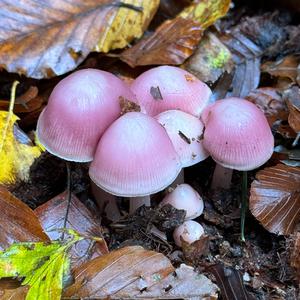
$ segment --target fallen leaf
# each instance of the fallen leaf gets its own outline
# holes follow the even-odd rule
[[[279,145],[274,148],[274,152],[272,158],[273,160],[276,152],[278,155],[280,162],[281,162],[289,166],[291,166],[300,167],[300,149],[295,148],[289,149],[285,148],[283,145]]]
[[[0,65],[8,71],[21,74],[38,79],[63,74],[75,68],[91,51],[106,52],[112,49],[123,48],[132,40],[141,36],[152,18],[159,4],[158,0],[149,1],[145,0],[126,0],[122,1],[102,0],[77,1],[73,0],[52,1],[43,4],[33,1],[2,1],[0,7],[1,20],[0,33]]]
[[[234,65],[231,58],[231,54],[227,47],[219,40],[217,36],[210,32],[205,34],[200,43],[195,53],[184,63],[183,67],[188,71],[192,73],[197,77],[204,82],[209,82],[214,83],[225,71],[229,73],[231,72]]]
[[[22,285],[28,285],[29,289],[25,300],[60,300],[63,286],[63,281],[69,273],[70,263],[67,253],[68,250],[73,244],[82,239],[79,235],[73,235],[73,238],[64,244],[57,242],[48,243],[40,242],[33,243],[33,242],[14,244],[3,252],[0,252],[0,278],[7,277],[11,277],[24,278]]]
[[[197,1],[186,8],[175,18],[171,20],[167,20],[158,27],[153,34],[140,40],[137,44],[121,53],[121,59],[132,67],[146,65],[154,65],[158,64],[162,65],[169,64],[177,65],[181,64],[193,53],[197,46],[205,29],[227,13],[231,2],[230,0],[222,1],[218,0],[212,1],[204,0],[206,1]]]
[[[0,251],[8,247],[12,244],[17,242],[34,241],[49,241],[48,236],[44,232],[41,226],[37,217],[31,209],[21,201],[15,197],[3,187],[0,186]]]
[[[261,67],[262,72],[266,72],[273,76],[280,77],[286,77],[290,79],[293,83],[297,83],[298,70],[297,69],[300,63],[300,56],[294,55],[290,55],[273,62],[274,61],[269,62],[265,62]]]
[[[249,204],[250,210],[257,220],[270,232],[282,235],[293,233],[295,227],[300,220],[300,169],[296,167],[292,167],[281,164],[259,171],[256,175],[256,180],[253,181],[251,185]]]
[[[114,297],[123,290],[123,297],[135,298],[145,289],[149,289],[154,285],[158,284],[167,276],[175,270],[170,262],[163,254],[152,251],[146,250],[138,246],[120,248],[103,256],[94,259],[78,267],[74,272],[74,276],[75,282],[65,290],[64,295],[66,297],[95,298]]]
[[[189,19],[196,21],[200,23],[202,28],[205,29],[213,24],[220,18],[226,15],[229,9],[232,0],[197,0],[192,4],[183,10],[179,15],[184,18]]]
[[[217,282],[218,287],[221,289],[221,294],[224,300],[256,300],[253,296],[248,293],[243,283],[243,279],[238,271],[231,267],[226,267],[221,264],[217,264],[210,267],[206,270],[212,273],[215,277]]]
[[[296,86],[294,86],[284,92],[284,97],[286,101],[289,111],[288,122],[291,127],[296,133],[300,133],[300,88]]]
[[[296,271],[296,275],[300,280],[300,232],[297,232],[296,234],[292,236],[292,246],[290,260],[290,264]]]
[[[212,281],[202,274],[200,274],[192,267],[182,264],[176,270],[158,283],[149,288],[146,289],[139,294],[141,295],[136,295],[134,299],[174,299],[197,300],[214,300],[218,299],[218,288]],[[130,288],[121,291],[116,294],[118,298],[122,299],[127,296],[131,293]]]
[[[74,230],[83,235],[97,237],[102,240],[97,241],[89,239],[85,239],[78,242],[70,249],[70,256],[72,268],[76,267],[90,259],[106,254],[108,251],[107,246],[103,238],[101,228],[92,214],[79,200],[76,196],[72,195],[71,201],[70,203],[66,227]],[[63,227],[66,215],[67,203],[67,193],[65,192],[50,200],[36,209],[34,211],[38,218],[43,228],[52,241],[60,238],[62,234],[58,229],[64,228]],[[64,238],[68,238],[66,234]]]
[[[201,38],[203,30],[197,22],[179,17],[172,20],[168,20],[161,24],[152,35],[141,40],[137,44],[121,53],[120,59],[128,64],[132,67],[157,64],[163,65],[172,64],[179,65],[194,52]]]
[[[28,286],[23,286],[18,288],[10,289],[6,289],[0,286],[0,294],[1,300],[25,300],[28,292]]]
[[[0,184],[10,184],[15,183],[16,179],[23,180],[28,180],[29,171],[30,167],[36,158],[40,156],[41,152],[37,146],[32,146],[25,144],[20,143],[14,136],[14,124],[19,118],[12,113],[4,111],[0,111]]]
[[[271,126],[278,120],[282,121],[284,120],[286,121],[288,117],[288,109],[286,104],[282,96],[277,89],[270,87],[264,87],[253,90],[244,98],[253,103],[260,108],[265,115],[267,119],[270,126]]]

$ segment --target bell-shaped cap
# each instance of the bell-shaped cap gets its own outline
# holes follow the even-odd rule
[[[204,230],[202,226],[198,223],[192,220],[187,220],[189,221],[186,221],[175,229],[173,233],[173,237],[176,245],[180,247],[182,246],[182,242],[181,239],[183,239],[186,243],[191,244],[196,241],[200,239],[203,234],[204,236]]]
[[[163,189],[174,181],[181,169],[181,165],[177,154],[165,130],[154,118],[139,112],[129,112],[124,115],[114,122],[105,132],[100,140],[96,150],[95,157],[91,164],[89,172],[91,178],[95,184],[109,193],[120,196],[129,197],[145,196],[159,191]]]
[[[119,101],[125,98],[134,101],[135,97],[126,84],[122,82],[119,78],[107,72],[93,69],[84,69],[71,74],[58,83],[52,92],[49,99],[48,104],[39,117],[37,127],[37,134],[40,141],[50,153],[67,160],[73,161],[84,162],[91,161],[93,157],[98,142],[102,134],[110,124],[120,116],[121,110]]]
[[[160,113],[167,110],[180,110],[199,117],[203,109],[209,102],[211,91],[207,85],[188,72],[180,68],[171,66],[159,66],[143,73],[135,79],[131,85],[131,89],[136,96],[140,104],[145,108],[147,113],[151,116],[155,116]]]
[[[262,112],[253,104],[246,100],[238,98],[227,98],[229,99],[219,100],[212,105],[207,107],[201,116],[201,118],[205,126],[203,145],[217,163],[228,168],[245,171],[254,169],[265,163],[272,156],[274,145],[274,138],[266,118]]]
[[[169,204],[177,209],[181,209],[186,211],[185,220],[193,219],[201,215],[203,211],[204,207],[203,200],[196,190],[187,184],[179,184],[174,190],[167,194],[160,204],[162,206]]]
[[[203,132],[204,126],[201,120],[187,113],[177,110],[169,110],[159,114],[155,117],[161,125],[163,125],[167,132],[172,142],[175,149],[179,156],[181,161],[182,167],[186,167],[191,166],[205,159],[209,156],[208,152],[204,149],[203,144]]]

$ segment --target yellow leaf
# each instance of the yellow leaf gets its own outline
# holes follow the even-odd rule
[[[99,52],[107,52],[113,49],[122,48],[128,45],[129,42],[136,38],[140,38],[149,24],[158,7],[160,0],[123,0],[122,3],[125,6],[121,6],[117,12],[111,15],[111,19],[112,20],[108,21],[109,26],[103,27],[100,34],[101,38],[98,43],[95,50]],[[133,6],[140,9],[127,9],[126,4]]]
[[[15,97],[15,91],[17,83],[16,81],[13,85],[11,99],[10,107],[8,112],[4,111],[0,111],[0,184],[10,184],[14,183],[17,179],[24,180],[28,179],[29,170],[35,158],[36,158],[42,153],[38,147],[20,143],[20,142],[15,139],[14,134],[14,124],[19,118],[13,114],[13,108]]]
[[[229,9],[231,1],[229,0],[205,0],[199,1],[199,0],[194,3],[183,10],[180,14],[180,16],[187,19],[191,19],[198,22],[202,25],[203,29],[205,29],[214,23],[218,19],[226,15],[226,14]]]

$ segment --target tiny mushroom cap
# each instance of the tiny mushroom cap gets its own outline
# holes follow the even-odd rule
[[[113,123],[104,133],[97,147],[94,160],[91,164],[89,172],[91,178],[96,185],[108,192],[117,196],[132,197],[145,196],[159,191],[163,189],[173,182],[181,170],[181,165],[177,154],[165,130],[154,118],[139,112],[130,112],[125,114]]]
[[[131,89],[136,96],[141,105],[145,108],[147,112],[150,116],[154,116],[164,111],[168,110],[177,109],[199,117],[203,109],[209,102],[211,91],[207,85],[188,72],[180,68],[171,66],[161,66],[148,70],[137,77],[131,85]]]
[[[134,101],[135,97],[126,84],[122,82],[119,78],[107,72],[93,69],[83,69],[68,76],[58,83],[52,92],[49,99],[48,104],[39,117],[37,127],[37,134],[40,141],[50,153],[67,160],[73,161],[84,162],[91,161],[97,146],[98,141],[103,133],[110,124],[120,116],[121,110],[119,103],[121,99],[129,99]]]
[[[182,242],[181,239],[182,239],[189,244],[191,244],[196,241],[199,240],[202,235],[204,235],[204,230],[202,226],[198,223],[192,220],[187,220],[189,221],[186,221],[175,229],[173,233],[173,237],[176,245],[180,247],[182,246]]]
[[[163,125],[167,132],[180,158],[183,167],[191,166],[205,159],[209,156],[208,152],[204,148],[202,143],[203,141],[203,132],[204,126],[201,120],[187,113],[177,110],[169,110],[159,114],[155,117],[161,125]]]
[[[274,138],[266,118],[262,112],[253,104],[246,100],[238,98],[227,98],[229,99],[219,100],[212,105],[207,107],[201,116],[201,118],[205,126],[203,145],[217,163],[225,167],[237,170],[244,171],[255,169],[265,163],[272,156],[274,145]]]
[[[191,187],[190,185],[186,184],[180,184],[164,198],[160,204],[162,206],[167,205],[165,204],[170,204],[177,209],[182,209],[186,211],[186,215],[185,220],[193,219],[201,215],[203,211],[204,207],[203,200],[196,190]]]

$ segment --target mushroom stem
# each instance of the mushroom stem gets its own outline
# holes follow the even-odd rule
[[[116,200],[116,196],[113,195],[103,190],[91,181],[91,187],[92,193],[100,210],[100,214],[101,213],[105,212],[107,218],[113,221],[118,221],[121,217],[120,211],[119,211]]]
[[[240,232],[242,242],[245,242],[245,233],[244,235],[245,224],[246,212],[248,207],[247,198],[247,171],[243,171],[242,174],[242,190],[241,209],[241,221],[240,226],[241,234]]]
[[[151,206],[150,195],[146,195],[148,196],[135,197],[131,197],[130,200],[130,202],[129,213],[132,214],[140,207],[144,205],[147,206]]]
[[[215,189],[220,188],[228,189],[230,188],[233,170],[233,169],[226,168],[222,166],[217,163],[215,167],[215,168],[211,185],[211,189]]]
[[[184,169],[182,168],[180,172],[176,178],[169,187],[176,188],[178,184],[179,185],[184,183]]]

